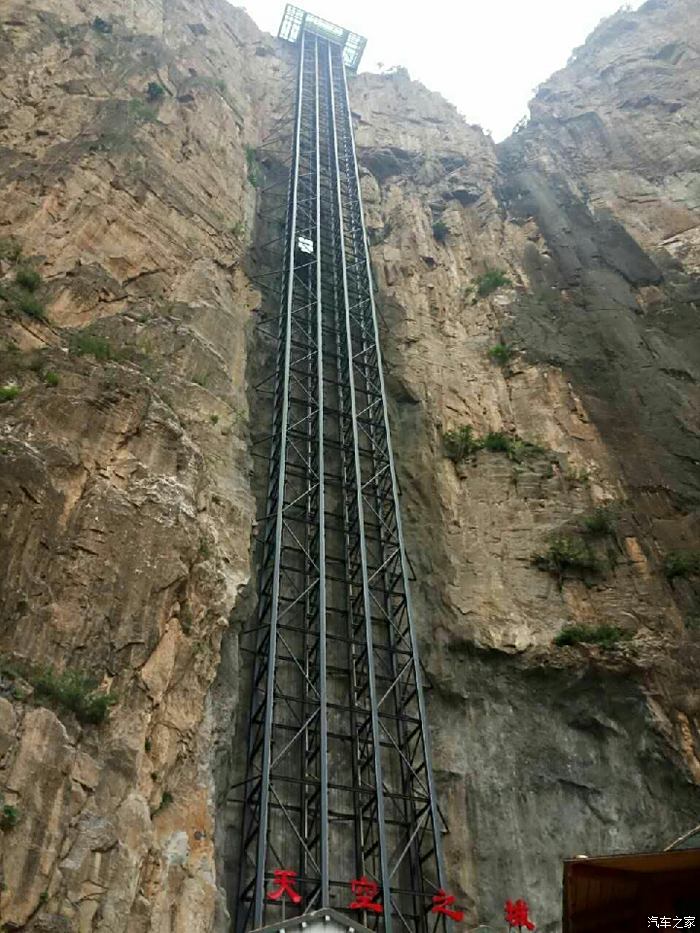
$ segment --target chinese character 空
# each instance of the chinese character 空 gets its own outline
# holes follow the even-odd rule
[[[283,869],[275,869],[273,873],[273,881],[278,886],[276,890],[268,894],[268,900],[278,901],[286,894],[293,904],[297,905],[301,903],[302,897],[293,887],[296,877],[296,872],[291,870]]]
[[[463,920],[464,916],[464,912],[458,909],[450,909],[455,903],[456,899],[455,895],[447,894],[443,889],[439,889],[438,893],[432,897],[433,905],[431,912],[438,914],[443,914],[458,922]]]
[[[508,900],[505,905],[505,918],[509,928],[515,927],[522,928],[523,926],[529,931],[535,930],[535,924],[528,918],[528,906],[526,900],[520,899],[514,902]]]
[[[355,894],[355,900],[349,904],[350,909],[367,910],[377,913],[383,913],[383,909],[382,905],[374,902],[374,899],[377,895],[379,891],[379,884],[363,876],[362,877],[351,881],[351,889],[354,896]]]

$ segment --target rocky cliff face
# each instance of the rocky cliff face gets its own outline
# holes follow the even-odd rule
[[[392,419],[424,660],[433,683],[430,705],[452,884],[475,922],[498,922],[505,897],[527,896],[542,930],[557,931],[561,857],[662,845],[699,819],[698,654],[698,421],[699,127],[698,6],[690,0],[651,0],[637,14],[621,13],[602,24],[568,66],[537,92],[530,124],[498,148],[443,101],[402,74],[355,78],[351,87],[392,403]],[[75,931],[226,930],[224,901],[227,773],[240,765],[237,632],[245,617],[254,509],[246,372],[251,324],[261,298],[249,279],[260,169],[252,152],[283,117],[290,62],[286,48],[258,31],[244,13],[216,0],[133,0],[131,4],[12,0],[0,18],[0,458],[0,555],[0,786],[2,805],[0,916],[10,929]],[[611,646],[552,644],[564,625],[612,625]],[[445,433],[461,429],[462,449],[446,446]]]

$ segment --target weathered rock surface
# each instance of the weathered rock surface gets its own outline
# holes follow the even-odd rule
[[[3,284],[7,290],[22,264],[37,267],[47,321],[17,312],[7,291],[0,323],[0,385],[16,385],[20,393],[1,407],[0,648],[4,657],[89,672],[118,698],[103,725],[81,725],[63,708],[32,708],[3,674],[0,789],[20,820],[0,836],[0,918],[13,929],[211,931],[219,902],[214,861],[214,789],[209,761],[216,722],[207,693],[218,669],[221,636],[248,573],[252,516],[245,376],[247,322],[259,298],[242,268],[257,196],[246,172],[246,147],[256,145],[273,98],[265,88],[282,66],[250,19],[225,3],[71,3],[38,0],[3,4],[0,20],[0,228]]]
[[[698,547],[698,444],[697,232],[700,219],[694,181],[700,155],[697,52],[686,40],[699,26],[696,3],[648,3],[638,14],[621,13],[602,24],[568,67],[539,90],[530,124],[497,149],[447,105],[401,74],[386,77],[363,75],[355,82],[353,101],[384,335],[408,547],[417,578],[414,594],[430,677],[436,764],[451,829],[446,846],[454,884],[481,922],[496,922],[506,896],[528,896],[541,929],[557,930],[562,857],[662,846],[698,818],[699,798],[697,579],[665,579],[662,562],[673,549]],[[589,539],[606,571],[589,577],[558,580],[531,563],[555,533],[585,540],[585,518],[608,504],[616,514],[612,532]],[[443,433],[466,424],[477,434],[510,432],[545,449],[514,463],[501,452],[482,450],[455,467],[443,454]],[[630,637],[613,650],[551,645],[563,624],[616,624]],[[502,269],[511,283],[482,298],[478,287],[487,269]],[[489,349],[507,345],[513,356],[502,368],[490,359]]]
[[[620,13],[600,26],[570,65],[539,89],[529,125],[500,147],[406,74],[360,76],[350,83],[380,311],[418,624],[431,680],[430,706],[451,882],[475,922],[498,923],[505,897],[527,896],[542,931],[558,930],[561,857],[663,845],[699,818],[698,579],[663,575],[663,560],[672,549],[698,547],[698,377],[700,70],[694,44],[700,13],[694,0],[651,0],[637,14]],[[58,704],[43,709],[28,683],[0,674],[0,792],[20,820],[0,833],[0,918],[13,929],[65,931],[209,931],[226,929],[223,884],[226,773],[241,763],[229,729],[240,718],[237,626],[247,611],[253,500],[246,371],[249,323],[260,298],[247,274],[256,200],[253,150],[281,114],[290,72],[286,50],[222,0],[104,0],[98,9],[80,0],[10,0],[0,14],[0,382],[20,391],[0,405],[0,653],[3,659],[89,672],[118,698],[102,724],[83,724]],[[610,502],[616,507],[613,529],[587,539],[605,571],[559,579],[532,564],[554,533],[580,536],[585,515]],[[443,433],[468,423],[476,433],[511,432],[542,447],[513,462],[501,451],[481,450],[458,466],[444,456]],[[612,649],[551,644],[564,623],[617,625],[630,636]],[[48,322],[18,310],[11,280],[27,262],[39,269]],[[479,294],[480,275],[500,268],[511,282],[488,295]],[[514,353],[502,368],[488,356],[498,343]]]

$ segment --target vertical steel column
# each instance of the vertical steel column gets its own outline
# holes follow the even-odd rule
[[[286,316],[284,328],[284,353],[281,376],[282,385],[281,416],[277,472],[276,509],[274,529],[274,563],[267,653],[266,692],[260,785],[260,810],[257,842],[253,921],[255,926],[263,925],[263,909],[265,892],[268,833],[271,759],[273,749],[272,742],[272,730],[274,710],[277,639],[277,626],[279,614],[280,570],[285,500],[284,496],[286,476],[287,434],[289,419],[289,399],[293,298],[293,287],[295,271],[295,259],[293,245],[287,260],[287,275]],[[300,46],[294,162],[294,178],[292,182],[292,198],[290,224],[292,235],[296,227],[298,200],[298,177],[300,150],[300,130],[302,106],[305,37],[302,33]]]
[[[319,535],[318,559],[319,563],[319,664],[320,708],[319,712],[320,746],[320,868],[321,882],[320,891],[321,905],[330,904],[329,873],[329,799],[328,774],[327,635],[326,598],[325,492],[325,461],[324,438],[325,410],[324,406],[323,313],[323,291],[321,233],[321,200],[320,97],[322,90],[322,83],[319,72],[319,44],[318,39],[315,43],[316,65],[316,228],[317,233],[315,245],[317,266],[316,313],[317,379],[318,427],[317,431],[319,492],[318,497]]]
[[[346,54],[356,63],[365,41],[288,5],[284,20],[299,50],[294,134],[289,175],[279,311],[266,513],[258,576],[257,620],[241,641],[254,637],[246,779],[243,786],[238,886],[235,923],[238,933],[320,906],[350,907],[350,879],[363,875],[378,884],[383,914],[364,909],[360,920],[377,931],[420,933],[448,927],[444,916],[430,914],[433,893],[445,886],[440,839],[442,825],[435,794],[417,640],[413,620],[369,260],[344,60]],[[270,899],[275,869],[295,870],[301,905]]]
[[[368,816],[367,827],[363,827],[363,841],[366,847],[362,855],[362,863],[368,872],[373,863],[377,866],[373,872],[380,882],[385,912],[385,930],[391,933],[391,899],[389,865],[385,832],[385,810],[375,673],[371,599],[364,522],[363,487],[357,407],[354,380],[353,353],[351,330],[351,309],[348,285],[348,274],[344,232],[347,221],[344,215],[342,188],[344,177],[339,158],[338,127],[339,117],[336,110],[334,81],[333,48],[328,46],[328,66],[330,77],[330,107],[333,136],[332,144],[336,186],[336,208],[340,232],[338,250],[341,274],[343,309],[342,322],[347,368],[344,374],[347,378],[346,395],[349,404],[348,433],[351,437],[351,463],[345,491],[350,528],[354,530],[357,540],[351,543],[348,563],[356,568],[349,581],[361,591],[352,600],[354,612],[362,619],[365,640],[363,660],[366,671],[366,698],[370,704],[364,722],[360,721],[359,730],[364,746],[360,755],[370,761],[373,775],[373,798],[361,804],[361,813]],[[365,696],[364,690],[355,690],[354,703],[361,707]]]
[[[321,255],[317,248],[320,209],[319,148],[319,67],[317,38],[303,36],[300,44],[296,118],[287,215],[283,294],[280,315],[267,514],[259,576],[259,599],[248,750],[248,766],[243,804],[238,929],[263,924],[267,891],[273,872],[291,857],[290,845],[295,841],[305,875],[300,881],[307,903],[329,901],[327,688],[326,631],[325,478],[323,395],[323,349],[318,337],[322,323],[320,312]]]

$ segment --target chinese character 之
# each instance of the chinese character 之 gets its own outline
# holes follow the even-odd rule
[[[443,914],[458,922],[463,920],[464,916],[464,912],[458,909],[450,909],[456,903],[456,897],[441,889],[433,897],[433,906],[431,910],[432,913]]]

